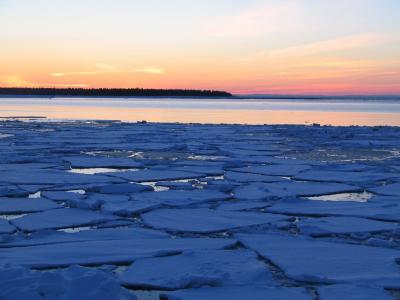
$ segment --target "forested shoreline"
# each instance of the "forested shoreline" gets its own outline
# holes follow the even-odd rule
[[[224,91],[208,90],[175,89],[154,89],[132,88],[123,89],[121,88],[97,88],[93,89],[85,88],[0,88],[0,95],[33,96],[48,96],[46,97],[69,96],[74,97],[81,96],[102,97],[106,96],[113,97],[232,97],[232,94]]]

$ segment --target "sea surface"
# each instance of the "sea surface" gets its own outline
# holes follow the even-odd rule
[[[370,126],[383,125],[400,126],[400,100],[368,100],[334,99],[324,100],[288,99],[225,99],[139,98],[20,98],[0,98],[0,117],[44,117],[52,119],[73,119],[118,120],[132,122],[145,120],[152,122],[216,123],[247,124],[307,124],[318,123],[322,125],[337,125],[341,126],[356,125],[366,125]]]

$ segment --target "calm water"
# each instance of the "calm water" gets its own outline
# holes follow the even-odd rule
[[[94,119],[132,121],[145,120],[155,122],[184,122],[217,123],[266,124],[303,124],[314,123],[338,125],[393,125],[400,126],[400,101],[372,100],[365,101],[357,100],[289,100],[281,99],[277,100],[253,99],[144,99],[133,98],[127,99],[113,98],[0,98],[0,117],[31,116],[40,116],[55,119]]]

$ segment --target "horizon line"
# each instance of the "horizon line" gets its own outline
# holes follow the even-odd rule
[[[192,88],[153,88],[131,87],[61,87],[42,87],[38,86],[30,87],[10,87],[0,86],[0,90],[13,90],[11,89],[20,90],[81,90],[85,91],[116,90],[122,91],[123,90],[129,91],[127,90],[160,91],[180,91],[217,92],[228,93],[233,97],[242,98],[240,97],[281,98],[306,98],[310,99],[325,98],[343,98],[347,97],[350,98],[354,97],[358,98],[365,97],[363,98],[386,97],[391,97],[400,98],[400,94],[364,94],[360,93],[354,94],[295,94],[273,93],[235,93],[228,91],[220,89]]]

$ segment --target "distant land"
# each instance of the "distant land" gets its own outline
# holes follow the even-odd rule
[[[153,89],[131,88],[124,89],[120,88],[96,88],[92,89],[88,88],[0,88],[0,96],[27,96],[62,97],[202,97],[211,98],[232,97],[232,94],[224,91],[208,90],[175,89]]]
[[[44,97],[48,98],[63,97],[115,97],[136,98],[141,97],[146,98],[152,98],[156,97],[165,98],[222,98],[252,100],[260,99],[273,100],[353,100],[377,101],[375,100],[400,101],[400,95],[315,95],[305,94],[301,95],[291,94],[231,94],[230,92],[215,90],[174,89],[156,89],[134,88],[40,88],[0,87],[0,98],[9,97]]]

